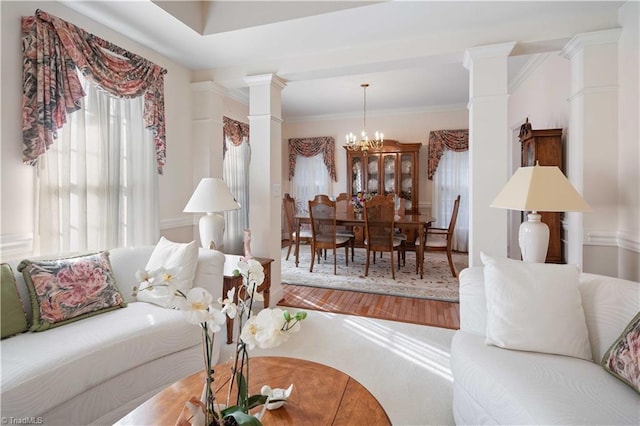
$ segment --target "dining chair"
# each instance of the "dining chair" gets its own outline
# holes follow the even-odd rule
[[[336,213],[347,213],[354,210],[350,198],[347,193],[340,193],[336,198]],[[339,236],[345,236],[351,238],[351,255],[352,261],[354,260],[355,238],[355,234],[351,226],[336,226],[336,234]]]
[[[283,203],[289,236],[288,243],[288,251],[285,260],[289,259],[291,248],[295,243],[298,247],[300,242],[311,243],[312,238],[312,234],[310,230],[300,230],[300,235],[298,235],[295,217],[296,213],[295,204],[295,199],[285,192],[283,199]],[[296,257],[296,267],[298,262]]]
[[[338,236],[336,233],[336,203],[327,197],[317,197],[309,201],[309,210],[312,228],[310,273],[313,269],[315,258],[315,253],[319,254],[319,250],[330,250],[333,252],[334,274],[337,275],[337,248],[341,247],[345,247],[345,263],[348,267],[348,249],[350,244],[351,238],[344,236]]]
[[[364,210],[365,228],[365,239],[364,243],[367,251],[366,256],[365,276],[368,276],[368,272],[370,263],[370,253],[374,251],[374,263],[375,261],[375,252],[389,252],[392,277],[395,281],[395,272],[393,251],[396,251],[398,255],[398,266],[400,263],[400,247],[402,243],[401,239],[395,236],[395,222],[394,218],[395,214],[394,202],[381,195],[381,198],[374,197],[372,200],[365,202]]]
[[[424,252],[446,252],[449,265],[453,278],[458,276],[452,257],[452,247],[453,237],[457,219],[461,195],[458,195],[454,202],[452,213],[449,224],[447,228],[435,228],[429,227],[425,229],[424,248]]]

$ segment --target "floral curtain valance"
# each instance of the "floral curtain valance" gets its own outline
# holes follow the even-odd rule
[[[465,151],[469,149],[469,140],[468,129],[460,129],[456,130],[443,130],[431,131],[429,135],[428,156],[428,179],[432,180],[441,157],[445,149],[460,152]]]
[[[330,176],[333,181],[337,181],[335,162],[335,139],[332,137],[316,137],[312,138],[292,138],[288,140],[289,152],[289,181],[294,177],[296,161],[297,156],[312,157],[322,153],[324,162],[326,166]]]
[[[126,98],[145,97],[144,116],[145,126],[153,131],[158,172],[161,173],[166,160],[166,144],[164,98],[164,79],[165,69],[139,56],[113,44],[57,17],[37,9],[34,16],[22,17],[23,83],[23,160],[26,164],[35,165],[39,156],[44,154],[57,136],[57,130],[65,124],[67,115],[81,108],[80,101],[85,95],[78,78],[76,68],[102,89],[115,96]]]
[[[223,157],[226,153],[227,149],[227,144],[226,140],[228,136],[228,138],[234,146],[239,146],[243,143],[244,137],[249,144],[250,128],[249,124],[234,120],[228,117],[223,116],[223,133],[225,137],[223,141]]]

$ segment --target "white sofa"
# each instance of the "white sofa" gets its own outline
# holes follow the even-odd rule
[[[484,282],[483,267],[471,267],[460,272],[460,330],[455,333],[451,349],[451,364],[454,380],[453,412],[456,424],[608,424],[640,425],[640,394],[607,372],[600,364],[603,355],[640,310],[640,285],[634,282],[591,274],[580,274],[579,288],[590,341],[593,362],[573,357],[505,349],[485,344],[485,335],[487,327],[487,311]]]
[[[201,329],[186,322],[180,310],[168,309],[146,302],[137,302],[132,295],[132,287],[136,284],[135,271],[144,269],[155,247],[151,246],[131,249],[110,249],[110,260],[118,288],[128,303],[127,307],[114,310],[41,332],[28,332],[4,339],[1,343],[1,417],[11,424],[26,419],[31,423],[51,425],[66,425],[111,424],[162,389],[180,379],[204,368],[201,343]],[[222,294],[224,255],[217,251],[200,249],[194,285],[206,288],[217,298]],[[16,276],[18,287],[26,312],[30,312],[28,292],[21,275],[16,270],[16,262],[9,262]],[[224,336],[222,331],[216,338],[215,355],[217,359]]]

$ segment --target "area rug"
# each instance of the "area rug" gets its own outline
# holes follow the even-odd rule
[[[310,260],[310,247],[306,245],[300,247],[299,267],[295,267],[295,258],[292,251],[289,260],[285,260],[287,249],[283,248],[281,255],[281,275],[283,284],[296,285],[364,292],[389,295],[456,302],[459,302],[458,279],[453,277],[450,271],[445,253],[425,253],[424,275],[422,279],[415,272],[416,257],[414,252],[406,252],[406,265],[398,269],[396,263],[396,279],[392,280],[388,253],[384,253],[381,259],[378,253],[375,265],[371,259],[369,275],[365,277],[365,268],[366,250],[356,248],[354,262],[349,257],[349,266],[345,266],[344,249],[339,249],[337,255],[337,276],[333,272],[333,253],[327,253],[327,259],[315,263],[313,272],[309,272]],[[454,253],[453,257],[456,268],[459,271],[466,267],[468,258],[466,253]]]
[[[377,319],[307,310],[309,316],[302,322],[300,332],[291,335],[288,341],[278,347],[270,349],[252,349],[249,356],[282,356],[309,360],[333,367],[353,377],[373,394],[383,407],[394,425],[453,425],[452,402],[452,376],[450,366],[450,348],[454,330]],[[230,361],[235,346],[223,344],[220,362]]]

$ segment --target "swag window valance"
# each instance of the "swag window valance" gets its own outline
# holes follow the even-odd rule
[[[248,144],[249,142],[250,130],[249,124],[234,120],[228,117],[223,116],[223,133],[225,137],[223,143],[223,156],[226,155],[227,147],[227,137],[234,146],[238,146],[242,144],[244,139],[246,138]]]
[[[119,47],[72,24],[38,9],[34,16],[22,17],[23,83],[23,162],[30,165],[36,164],[38,157],[47,151],[57,136],[57,130],[65,124],[67,114],[81,109],[81,100],[85,95],[78,77],[77,70],[106,92],[122,98],[133,98],[144,96],[144,120],[146,128],[153,131],[158,172],[161,173],[166,160],[166,144],[164,98],[164,79],[165,69],[137,55]]]
[[[333,181],[337,181],[335,162],[335,138],[330,137],[296,138],[292,138],[288,140],[289,154],[289,181],[294,177],[296,161],[297,156],[311,157],[322,154],[324,163],[326,166],[330,176]]]
[[[443,130],[431,131],[429,135],[428,156],[428,179],[432,180],[441,157],[446,149],[458,152],[468,151],[469,147],[469,140],[468,129],[460,129],[456,130]]]

